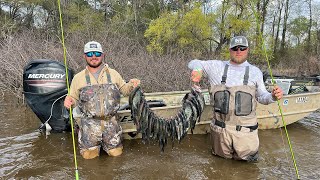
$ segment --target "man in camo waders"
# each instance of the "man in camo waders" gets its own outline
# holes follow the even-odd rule
[[[87,63],[86,68],[74,76],[70,88],[70,95],[65,98],[64,105],[67,108],[78,106],[82,114],[80,119],[78,120],[79,130],[78,138],[80,153],[85,159],[91,159],[99,156],[101,147],[111,156],[118,156],[122,154],[123,147],[121,142],[122,140],[122,129],[117,120],[115,115],[120,105],[120,93],[126,96],[141,82],[137,79],[131,79],[127,84],[123,79],[119,73],[115,70],[110,68],[107,64],[103,63],[104,54],[100,43],[92,41],[84,45],[84,54],[83,56]]]
[[[195,88],[201,89],[198,85],[203,73],[207,77],[211,87],[210,90],[211,104],[213,107],[213,119],[210,125],[211,130],[212,152],[215,155],[230,159],[232,158],[237,160],[254,161],[258,161],[258,150],[259,146],[258,127],[256,112],[256,108],[257,102],[264,104],[272,103],[283,97],[283,92],[280,87],[275,86],[270,94],[266,89],[263,80],[263,74],[259,68],[250,64],[247,60],[249,49],[248,40],[243,36],[237,36],[231,39],[229,50],[231,59],[229,61],[213,60],[204,61],[196,60],[192,60],[187,66],[192,70],[191,79],[195,84]]]

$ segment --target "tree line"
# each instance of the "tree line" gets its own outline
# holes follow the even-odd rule
[[[250,61],[266,71],[266,56],[277,74],[296,75],[311,75],[320,72],[320,30],[318,22],[320,17],[320,3],[315,0],[222,0],[218,1],[208,0],[61,0],[64,31],[70,65],[76,72],[85,66],[81,56],[83,44],[90,40],[100,41],[108,52],[106,61],[111,63],[122,72],[125,78],[130,78],[130,76],[143,77],[146,83],[150,85],[154,83],[156,76],[148,78],[143,76],[147,69],[152,69],[152,66],[161,67],[157,74],[173,67],[180,68],[180,73],[172,72],[166,73],[171,77],[178,76],[176,80],[182,81],[179,86],[168,78],[167,87],[147,86],[148,91],[157,91],[180,90],[188,88],[188,71],[185,64],[191,59],[229,59],[228,44],[234,35],[246,35],[250,42]],[[0,75],[0,90],[14,89],[17,95],[21,93],[22,89],[21,79],[23,67],[30,59],[48,58],[62,60],[61,33],[57,0],[0,0],[0,51],[2,55],[0,59],[1,63],[12,63],[0,70],[7,73]],[[132,71],[140,67],[142,71]],[[10,80],[14,76],[19,80]]]

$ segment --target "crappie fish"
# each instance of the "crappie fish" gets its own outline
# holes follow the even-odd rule
[[[175,138],[179,143],[184,138],[190,129],[192,133],[195,126],[196,122],[200,120],[201,113],[203,112],[204,106],[204,100],[203,95],[199,92],[193,90],[185,95],[182,101],[182,107],[174,117],[168,118],[159,117],[152,111],[148,105],[141,88],[137,86],[131,93],[129,97],[129,104],[131,112],[132,119],[136,126],[137,132],[142,134],[142,138],[143,142],[154,140],[158,141],[161,151],[164,151],[164,147],[167,145],[167,141],[168,137],[171,137],[172,145],[173,145]]]

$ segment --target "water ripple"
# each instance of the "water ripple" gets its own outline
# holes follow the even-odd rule
[[[27,166],[30,154],[30,151],[32,151],[33,144],[33,141],[37,139],[40,133],[34,132],[31,133],[18,136],[2,138],[0,140],[1,144],[0,153],[0,177],[3,176],[11,176],[21,169]]]

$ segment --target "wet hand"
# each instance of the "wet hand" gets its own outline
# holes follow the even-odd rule
[[[273,88],[272,93],[272,97],[275,99],[280,100],[283,96],[283,90],[279,87],[277,85]]]
[[[191,73],[191,81],[194,82],[200,82],[201,78],[202,78],[202,74],[203,70],[199,69],[194,69]]]
[[[138,86],[139,84],[140,86],[140,80],[138,79],[130,79],[129,83],[132,83],[134,88]]]
[[[69,96],[66,96],[65,100],[64,101],[64,105],[67,109],[71,109],[70,108],[74,103],[73,99]]]

